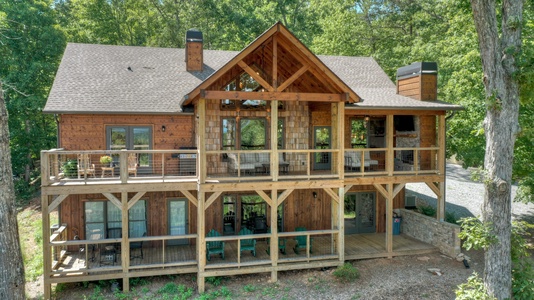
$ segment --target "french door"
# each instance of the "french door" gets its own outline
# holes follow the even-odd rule
[[[349,193],[345,195],[345,206],[344,210],[345,230],[345,234],[366,233],[372,233],[376,232],[376,207],[375,192],[361,192],[359,193]]]
[[[331,126],[315,126],[314,129],[314,141],[315,149],[331,149]],[[314,170],[331,170],[331,152],[319,152],[314,154]]]
[[[169,235],[173,236],[180,235],[184,235],[188,233],[188,203],[187,199],[171,199],[168,203],[168,217],[169,231]],[[182,245],[190,243],[188,239],[177,239],[175,240],[169,240],[167,244],[170,245]]]

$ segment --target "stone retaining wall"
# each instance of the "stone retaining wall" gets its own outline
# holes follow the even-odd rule
[[[440,222],[434,218],[412,211],[404,209],[396,209],[395,212],[402,217],[401,228],[401,233],[402,233],[419,240],[432,245],[440,249],[440,252],[451,257],[456,257],[461,251],[461,244],[458,235],[460,231],[460,226],[446,222]]]

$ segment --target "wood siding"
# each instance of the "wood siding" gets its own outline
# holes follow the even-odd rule
[[[423,74],[408,78],[399,79],[397,83],[397,92],[401,95],[413,98],[419,100],[437,100],[437,74]]]
[[[60,143],[59,147],[69,150],[106,150],[106,126],[111,125],[129,125],[152,126],[153,142],[152,149],[178,149],[181,147],[189,147],[194,146],[194,138],[195,134],[193,124],[193,115],[93,115],[84,115],[61,115],[59,126]],[[162,126],[165,126],[165,132],[162,131]]]

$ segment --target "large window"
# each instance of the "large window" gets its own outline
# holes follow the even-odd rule
[[[152,149],[152,128],[149,126],[108,126],[106,131],[106,147],[110,150],[120,150],[124,149],[131,150],[148,150]],[[140,167],[146,167],[150,165],[150,155],[146,153],[138,154],[138,162]],[[114,162],[118,162],[118,157],[114,157]]]
[[[351,148],[366,148],[367,146],[367,135],[368,137],[367,130],[367,121],[362,117],[355,117],[357,118],[352,118],[350,119],[351,131]]]
[[[87,201],[85,204],[85,225],[86,239],[94,240],[107,238],[109,236],[108,231],[111,229],[121,228],[122,226],[121,220],[122,216],[122,212],[119,208],[109,201]],[[140,237],[147,231],[146,210],[146,200],[139,200],[129,211],[129,237]]]
[[[238,121],[234,118],[224,118],[222,121],[222,146],[224,150],[259,150],[268,149],[267,142],[267,123],[265,118],[242,118]]]

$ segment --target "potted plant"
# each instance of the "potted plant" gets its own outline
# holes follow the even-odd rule
[[[78,169],[77,164],[78,166],[77,160],[73,159],[65,162],[62,167],[62,171],[65,177],[70,178],[74,178],[76,177],[78,173]]]
[[[106,165],[109,164],[112,168],[112,157],[110,156],[104,155],[106,156],[101,156],[100,158],[100,162],[102,165]]]

